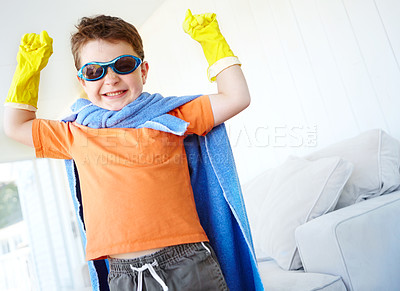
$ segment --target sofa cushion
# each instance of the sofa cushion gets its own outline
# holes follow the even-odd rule
[[[328,274],[305,272],[301,270],[295,271],[287,271],[280,268],[274,260],[259,263],[259,271],[265,290],[270,291],[309,291],[313,290],[330,291],[346,291],[346,288],[340,276],[336,276]]]
[[[296,228],[302,224],[334,209],[340,194],[352,170],[352,164],[337,157],[324,158],[313,161],[291,156],[285,163],[278,167],[267,171],[254,179],[243,187],[244,197],[249,215],[250,224],[252,228],[257,258],[261,260],[269,257],[274,258],[283,269],[297,269],[301,267],[301,262],[297,253],[294,233]]]
[[[400,186],[400,175],[399,171],[400,163],[400,143],[381,129],[374,129],[363,133],[353,138],[350,138],[313,153],[305,157],[307,160],[315,160],[323,157],[338,156],[350,162],[355,166],[352,174],[345,186],[337,204],[336,209],[345,207],[366,199],[378,196],[385,193],[391,192]]]
[[[339,275],[349,291],[362,290],[400,290],[400,250],[399,246],[400,240],[400,222],[399,218],[400,208],[400,191],[396,191],[337,210],[322,216],[298,227],[295,233],[298,248],[305,271]]]

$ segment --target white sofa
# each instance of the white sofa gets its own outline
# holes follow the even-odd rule
[[[267,291],[280,291],[343,290],[376,291],[380,290],[391,291],[400,290],[400,190],[400,143],[381,130],[375,129],[318,151],[302,158],[292,156],[281,166],[266,171],[243,186],[244,197],[252,230],[257,259],[264,286]]]

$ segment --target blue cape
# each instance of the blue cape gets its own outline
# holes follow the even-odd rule
[[[255,290],[264,290],[257,267],[249,225],[231,148],[224,123],[212,129],[206,136],[189,135],[185,140],[185,147],[196,205],[201,224],[204,229],[217,256],[230,291]],[[73,113],[62,121],[74,121],[85,126],[96,128],[138,128],[145,127],[180,135],[185,133],[188,123],[167,113],[172,110],[200,96],[169,97],[165,98],[158,94],[144,93],[134,101],[119,111],[110,111],[96,106],[84,99],[79,99],[72,107]],[[73,160],[67,160],[66,165],[70,188],[80,227],[82,239],[86,246],[86,238],[79,182],[79,175]],[[107,281],[108,269],[108,260],[97,260],[88,262],[93,291],[109,290]]]

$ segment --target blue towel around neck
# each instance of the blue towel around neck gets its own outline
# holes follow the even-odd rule
[[[224,123],[212,129],[206,136],[189,135],[184,141],[194,196],[201,224],[204,229],[217,256],[230,291],[239,291],[264,290],[258,270],[248,221],[238,177],[231,148]],[[137,99],[123,108],[119,111],[110,111],[93,105],[90,101],[83,99],[78,99],[72,107],[72,114],[62,120],[66,122],[74,121],[82,125],[94,128],[150,128],[178,135],[183,135],[187,129],[188,123],[167,113],[172,110],[200,96],[163,97],[159,94],[142,93]],[[84,245],[86,246],[86,238],[79,182],[79,175],[73,160],[66,160],[67,175]],[[109,290],[107,280],[109,268],[107,260],[97,260],[88,262],[93,291]]]

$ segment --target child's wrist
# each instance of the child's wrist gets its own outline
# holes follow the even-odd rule
[[[232,66],[235,65],[241,65],[241,64],[239,60],[236,56],[230,56],[222,58],[221,58],[211,65],[209,67],[207,72],[208,78],[210,82],[214,82],[216,80],[216,76],[220,73],[227,68]]]
[[[7,106],[19,109],[23,109],[31,111],[36,112],[37,108],[38,98],[38,94],[40,79],[40,73],[38,72],[34,74],[19,74],[18,69],[12,81],[7,97],[5,101],[5,106]]]
[[[11,102],[6,102],[4,105],[4,106],[13,108],[18,109],[28,110],[29,111],[35,112],[38,110],[34,106],[27,104]]]

